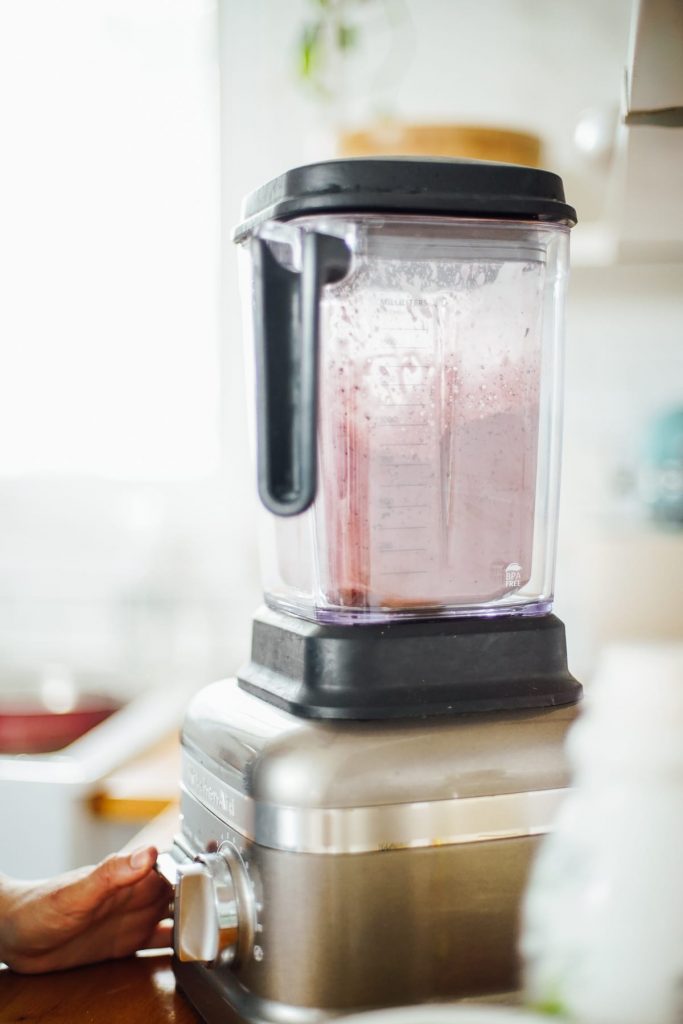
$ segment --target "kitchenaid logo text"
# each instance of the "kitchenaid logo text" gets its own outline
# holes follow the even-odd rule
[[[234,797],[228,795],[221,783],[189,761],[186,764],[186,781],[189,791],[207,806],[219,813],[222,818],[233,821],[235,817],[235,802]]]

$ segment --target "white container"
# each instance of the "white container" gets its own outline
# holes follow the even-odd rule
[[[569,737],[569,751],[574,770],[575,789],[562,807],[554,832],[545,840],[533,869],[525,902],[522,943],[527,1004],[579,1024],[679,1024],[683,1019],[683,647],[615,648],[606,658],[583,715]]]
[[[345,1019],[347,1024],[543,1024],[543,1018],[536,1014],[513,1008],[490,1006],[475,1006],[459,1004],[425,1004],[414,1006],[393,1008],[350,1016]]]

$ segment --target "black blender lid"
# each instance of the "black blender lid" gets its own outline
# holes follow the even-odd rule
[[[240,243],[267,219],[285,220],[312,214],[379,212],[466,217],[489,217],[576,223],[576,211],[566,203],[562,179],[556,174],[535,168],[494,162],[459,159],[395,157],[332,160],[291,169],[251,193],[243,204],[243,220],[234,231],[233,239]]]

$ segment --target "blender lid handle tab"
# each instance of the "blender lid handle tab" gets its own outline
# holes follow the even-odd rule
[[[257,465],[259,496],[268,511],[281,516],[296,515],[306,510],[315,499],[317,484],[316,433],[317,429],[319,313],[322,287],[340,281],[348,272],[351,261],[350,249],[341,237],[299,229],[301,248],[301,270],[290,269],[279,262],[266,239],[255,234],[249,241],[254,273],[254,322],[257,398]]]

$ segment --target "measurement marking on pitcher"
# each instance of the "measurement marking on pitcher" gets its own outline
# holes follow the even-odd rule
[[[382,572],[378,574],[379,576],[396,575],[405,576],[409,575],[428,574],[429,570],[398,570],[394,571],[388,571]]]
[[[426,504],[412,504],[396,505],[384,506],[387,512],[396,510],[415,509],[419,509],[430,508],[431,506],[425,503]]]
[[[383,526],[378,524],[372,528],[380,532],[400,530],[424,530],[428,528],[427,525],[401,526]]]
[[[394,461],[383,461],[380,463],[384,467],[392,468],[409,466],[413,468],[422,468],[429,467],[430,463],[423,462],[401,461],[398,462]]]
[[[423,553],[429,549],[422,547],[420,548],[385,548],[381,549],[380,554],[388,554],[412,552],[418,552]]]
[[[392,351],[373,354],[371,358],[379,360],[379,359],[394,358],[400,352],[409,352],[413,351],[426,352],[432,352],[433,350],[432,345],[421,345],[410,344],[406,345],[396,345]]]

